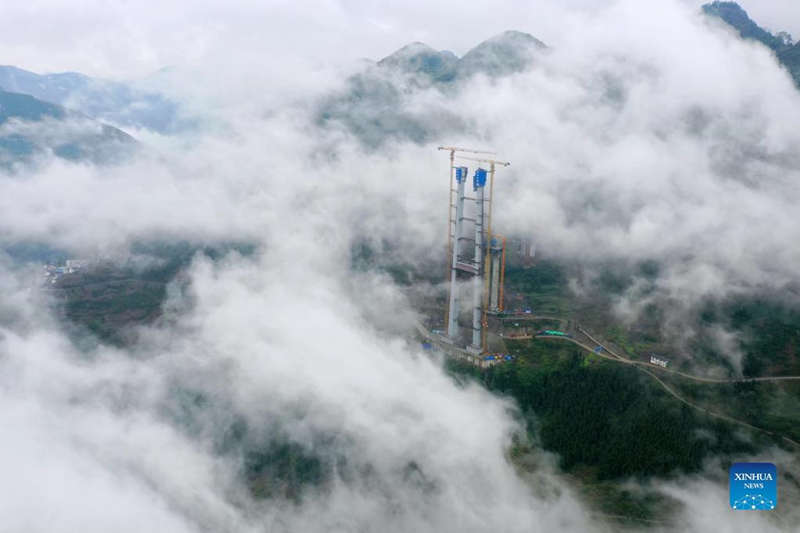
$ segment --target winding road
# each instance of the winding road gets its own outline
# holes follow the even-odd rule
[[[705,378],[667,369],[663,367],[649,363],[635,361],[622,357],[610,350],[603,344],[598,341],[584,330],[577,328],[604,351],[609,353],[598,352],[588,345],[572,337],[545,335],[536,336],[537,339],[553,339],[570,342],[595,355],[611,361],[634,366],[654,379],[672,396],[683,403],[710,416],[749,428],[779,438],[800,449],[800,443],[788,437],[734,418],[727,415],[710,410],[686,399],[647,367],[703,383],[735,383],[761,381],[783,381],[800,380],[800,376],[785,376],[732,379],[719,379]]]
[[[780,376],[768,377],[719,379],[696,376],[658,366],[650,363],[632,360],[617,354],[582,328],[578,327],[578,331],[596,345],[593,347],[572,336],[542,335],[536,335],[535,339],[551,339],[569,342],[578,346],[593,355],[618,363],[631,365],[650,376],[669,394],[679,401],[710,416],[779,438],[800,449],[800,443],[788,437],[734,418],[724,414],[715,412],[686,399],[650,369],[702,383],[714,384],[755,382],[800,381],[800,376]],[[421,336],[438,347],[449,356],[468,361],[473,364],[480,365],[481,361],[480,356],[454,345],[449,338],[430,332],[421,322],[415,322],[415,328]],[[532,320],[540,319],[563,320],[553,317],[540,317],[528,316]],[[596,351],[596,347],[601,347],[602,351]]]
[[[597,346],[602,347],[603,351],[607,352],[612,355],[615,360],[641,367],[646,367],[695,381],[706,383],[736,383],[759,382],[782,381],[800,381],[800,376],[775,376],[744,378],[710,378],[693,375],[670,369],[644,361],[634,361],[630,359],[619,355],[610,350],[606,345],[599,341],[585,330],[579,327],[578,331],[587,337]],[[589,350],[596,355],[602,355],[591,349]],[[586,345],[580,344],[585,349]],[[537,336],[538,339],[544,336]]]

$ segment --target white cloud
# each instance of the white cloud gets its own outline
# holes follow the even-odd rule
[[[378,153],[365,153],[346,132],[318,132],[308,100],[342,85],[334,59],[382,55],[412,39],[459,51],[497,31],[516,26],[556,45],[536,69],[495,83],[474,79],[455,97],[427,93],[411,102],[423,114],[444,108],[461,114],[480,129],[453,135],[468,144],[491,144],[514,164],[497,175],[496,228],[533,235],[547,250],[567,257],[659,259],[666,263],[661,290],[684,300],[739,285],[796,281],[797,231],[790,215],[798,200],[797,125],[800,97],[768,52],[705,25],[692,7],[669,1],[642,10],[641,2],[620,1],[608,7],[505,4],[491,9],[496,16],[484,24],[487,5],[410,5],[395,11],[367,3],[197,5],[190,11],[180,3],[127,5],[39,3],[12,6],[0,26],[10,61],[46,69],[75,65],[100,74],[133,75],[182,59],[195,77],[176,75],[225,127],[199,138],[172,140],[153,137],[153,151],[126,165],[103,169],[57,162],[13,176],[0,176],[0,238],[6,241],[42,241],[84,254],[124,251],[131,241],[161,238],[251,241],[259,246],[254,258],[231,257],[216,266],[198,259],[190,271],[192,309],[174,316],[171,328],[144,328],[141,343],[127,351],[102,347],[78,353],[8,269],[0,273],[4,294],[0,316],[0,426],[15,428],[0,463],[7,470],[0,484],[0,509],[14,517],[13,529],[107,530],[110,522],[141,530],[261,530],[270,519],[275,530],[562,530],[590,530],[587,512],[547,466],[540,473],[557,497],[534,497],[504,456],[511,433],[520,429],[505,402],[476,387],[457,388],[432,364],[370,312],[383,308],[400,330],[411,314],[398,290],[378,278],[354,284],[348,265],[350,245],[358,238],[394,242],[411,263],[430,259],[441,248],[447,187],[445,157],[431,146],[391,143]],[[237,474],[234,457],[214,452],[214,442],[235,414],[265,433],[277,423],[297,442],[310,445],[318,435],[333,436],[355,471],[374,473],[354,480],[343,475],[300,507],[251,500]],[[175,382],[212,398],[195,435],[167,415]],[[690,506],[691,527],[738,527],[736,519],[720,511],[719,482],[710,508]],[[413,461],[424,478],[409,480],[403,470]],[[426,492],[413,484],[427,480],[436,488]],[[57,20],[62,32],[45,33]],[[19,29],[34,21],[26,38]]]

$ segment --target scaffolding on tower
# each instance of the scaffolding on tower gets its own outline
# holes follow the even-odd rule
[[[495,168],[499,166],[507,167],[511,163],[486,158],[464,156],[456,152],[494,155],[494,152],[464,148],[443,146],[438,149],[450,151],[450,187],[448,217],[447,277],[449,281],[448,292],[448,304],[445,311],[445,321],[448,336],[455,342],[459,340],[459,324],[460,298],[457,272],[463,272],[472,277],[473,314],[471,350],[486,353],[488,341],[488,312],[496,313],[503,310],[503,292],[505,261],[505,238],[492,233],[491,227]],[[489,164],[489,170],[477,168],[473,177],[474,218],[465,217],[465,188],[468,168],[455,165],[455,158]],[[470,260],[459,254],[462,240],[474,240],[474,250]],[[464,221],[472,221],[474,228],[474,239],[464,236]],[[487,196],[486,188],[487,176],[489,188]]]

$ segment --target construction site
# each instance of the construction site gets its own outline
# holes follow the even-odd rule
[[[534,268],[535,247],[531,240],[517,236],[511,239],[494,230],[492,219],[494,204],[495,179],[499,171],[510,166],[510,162],[497,159],[496,152],[452,146],[441,146],[437,149],[449,153],[449,199],[447,213],[446,263],[443,280],[446,286],[446,298],[434,306],[427,306],[425,324],[417,322],[417,332],[422,337],[424,348],[439,350],[449,356],[483,367],[513,360],[514,356],[507,352],[507,341],[526,341],[536,338],[569,341],[596,355],[606,355],[604,346],[565,314],[544,307],[533,309],[524,294],[508,294],[505,289],[507,258],[511,258],[517,269]],[[507,309],[507,300],[514,304]]]
[[[508,293],[505,289],[507,258],[519,269],[535,268],[535,246],[531,240],[517,236],[509,239],[494,229],[492,218],[494,206],[495,179],[499,171],[510,166],[510,162],[497,159],[496,152],[452,146],[441,146],[437,149],[449,153],[449,193],[444,280],[447,294],[445,300],[437,299],[437,305],[426,305],[426,323],[417,323],[417,332],[422,338],[424,348],[439,350],[448,356],[483,367],[513,360],[514,356],[508,352],[507,341],[526,341],[534,339],[552,339],[570,342],[599,357],[608,357],[616,348],[609,348],[582,328],[569,313],[538,305],[533,309],[530,300],[519,291]]]
[[[495,154],[490,152],[453,147],[439,147],[450,152],[450,186],[448,218],[448,261],[446,273],[449,280],[447,305],[444,322],[447,327],[447,337],[458,345],[464,344],[467,350],[474,354],[486,353],[488,344],[488,313],[496,314],[503,310],[503,291],[505,260],[505,238],[492,232],[492,208],[496,167],[507,167],[510,163],[489,158]],[[488,170],[481,167],[475,168],[471,181],[471,190],[468,194],[469,170],[468,166],[456,166],[456,161],[471,161],[489,166]],[[465,327],[461,323],[463,313],[472,316]],[[465,156],[464,152],[475,154],[481,157]]]
[[[429,345],[433,345],[451,355],[483,366],[511,357],[502,353],[502,321],[518,315],[530,314],[530,310],[516,310],[511,313],[506,312],[504,291],[507,245],[507,238],[493,230],[492,220],[495,178],[498,170],[509,166],[510,162],[497,159],[495,152],[451,146],[442,146],[437,149],[449,152],[449,196],[447,226],[445,282],[447,287],[447,295],[442,319],[433,318],[429,321],[439,327],[427,328],[420,324],[418,328]],[[533,246],[526,242],[516,244],[524,255],[532,254]],[[515,336],[531,335],[523,329],[516,331]]]

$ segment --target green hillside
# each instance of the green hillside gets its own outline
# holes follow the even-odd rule
[[[119,129],[97,122],[87,117],[54,104],[37,99],[29,95],[0,90],[0,168],[9,169],[20,163],[29,163],[37,156],[52,154],[63,159],[96,163],[108,163],[120,160],[133,153],[138,144],[134,138]]]

